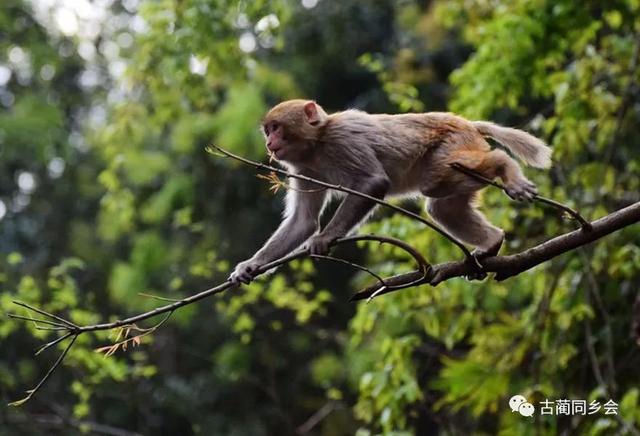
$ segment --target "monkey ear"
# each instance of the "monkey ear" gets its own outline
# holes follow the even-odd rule
[[[311,101],[305,104],[303,108],[305,118],[308,123],[312,125],[316,125],[320,122],[320,118],[317,106],[315,102]]]

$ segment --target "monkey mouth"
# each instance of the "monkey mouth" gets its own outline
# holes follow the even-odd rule
[[[277,158],[279,157],[279,153],[282,149],[282,147],[275,147],[271,148],[268,148],[268,153],[272,156],[276,157]]]

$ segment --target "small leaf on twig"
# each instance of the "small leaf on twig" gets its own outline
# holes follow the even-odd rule
[[[279,179],[279,178],[275,172],[271,171],[268,175],[259,174],[255,177],[268,181],[271,185],[269,189],[275,194],[278,192],[281,187],[286,187],[286,183]]]
[[[8,403],[8,406],[15,407],[21,406],[21,405],[25,403],[30,399],[31,395],[26,396],[28,397],[23,398],[23,399]]]
[[[113,355],[118,349],[121,343],[117,343],[115,344],[98,348],[94,350],[95,352],[100,353],[104,353],[104,356],[107,357]]]
[[[215,156],[222,157],[227,157],[216,149],[215,146],[211,145],[208,145],[204,147],[206,152]]]
[[[114,340],[114,342],[118,342],[120,339],[124,331],[124,329],[122,328],[118,328],[116,331],[116,336]]]

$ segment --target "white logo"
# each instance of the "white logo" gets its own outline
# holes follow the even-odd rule
[[[522,416],[529,417],[533,416],[535,409],[533,404],[529,403],[525,397],[521,395],[515,395],[510,398],[509,403],[510,409],[511,407],[512,412],[519,412]]]
[[[563,415],[593,415],[599,413],[606,415],[618,415],[618,409],[619,405],[611,398],[603,404],[597,399],[590,402],[583,399],[560,399],[552,400],[546,399],[539,402],[539,415],[554,415],[558,416]],[[522,395],[514,395],[509,400],[509,406],[513,412],[517,412],[522,416],[527,417],[531,417],[535,414],[536,410],[535,406],[531,403]]]

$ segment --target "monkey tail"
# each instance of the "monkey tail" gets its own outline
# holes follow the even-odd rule
[[[483,136],[490,137],[513,152],[520,159],[527,164],[537,168],[549,168],[551,165],[551,157],[552,151],[543,141],[524,131],[512,128],[500,126],[491,122],[483,121],[473,121],[472,124]]]

